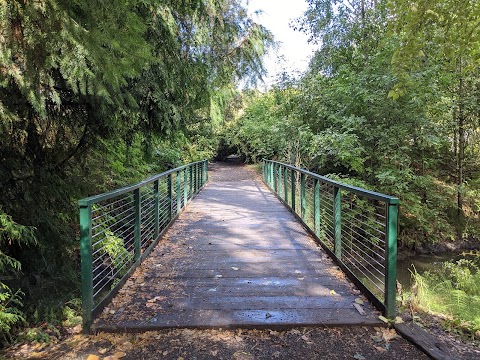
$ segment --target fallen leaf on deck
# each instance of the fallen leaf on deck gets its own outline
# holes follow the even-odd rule
[[[357,304],[363,305],[364,303],[364,301],[360,298],[356,298],[355,301]]]
[[[235,271],[239,270],[239,268],[235,267],[231,267],[231,269],[233,269]]]
[[[354,359],[359,360],[365,360],[366,358],[362,355],[359,353],[357,353],[354,355]]]
[[[338,294],[334,291],[336,290],[330,290],[330,294],[332,295],[336,295]]]
[[[398,324],[404,323],[403,319],[401,317],[397,316],[395,319],[395,323]]]
[[[92,355],[88,355],[87,360],[100,360],[99,356],[95,355],[90,354]]]

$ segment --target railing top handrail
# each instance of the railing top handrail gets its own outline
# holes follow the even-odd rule
[[[130,185],[108,192],[96,195],[81,199],[78,201],[78,205],[81,207],[89,206],[95,203],[113,198],[132,191],[142,187],[146,185],[170,174],[182,170],[187,167],[200,163],[203,163],[207,160],[201,160],[195,162],[189,163],[173,169],[168,170],[159,174],[154,175],[146,179],[134,184]]]
[[[339,188],[347,190],[358,194],[367,196],[376,200],[380,200],[392,205],[399,204],[399,198],[380,193],[364,189],[354,186],[339,182],[320,175],[316,174],[304,169],[298,168],[292,165],[273,160],[263,159],[265,161],[276,163],[283,166],[297,171],[313,177],[335,186]]]

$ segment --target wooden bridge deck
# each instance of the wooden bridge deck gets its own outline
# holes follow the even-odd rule
[[[211,180],[180,216],[147,260],[141,265],[95,322],[93,329],[107,331],[138,331],[174,327],[271,327],[321,325],[379,325],[378,312],[366,300],[362,307],[366,314],[362,316],[353,304],[360,293],[328,257],[296,219],[254,175],[241,167],[216,165],[210,175]]]

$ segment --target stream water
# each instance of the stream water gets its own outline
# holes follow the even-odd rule
[[[411,272],[415,268],[418,273],[422,274],[427,271],[441,268],[443,262],[450,261],[457,261],[461,259],[467,259],[477,261],[480,259],[480,252],[449,252],[447,253],[443,253],[432,255],[415,255],[407,257],[397,261],[397,279],[402,285],[404,289],[410,287],[411,281]]]

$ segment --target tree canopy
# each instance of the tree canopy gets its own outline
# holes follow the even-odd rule
[[[1,285],[24,290],[29,307],[26,314],[41,320],[47,311],[60,311],[68,299],[78,296],[78,256],[76,199],[138,180],[143,177],[190,160],[213,156],[217,146],[215,137],[216,125],[211,116],[223,116],[222,95],[228,98],[239,82],[254,83],[264,74],[262,57],[274,42],[271,33],[249,17],[240,0],[129,0],[120,2],[48,0],[31,1],[13,0],[0,3],[0,187],[0,262],[11,269],[0,279]],[[0,298],[2,304],[17,298],[12,291],[8,298]],[[13,316],[5,323],[12,323],[22,318]],[[0,332],[9,331],[2,321]],[[0,315],[9,311],[0,307]]]

